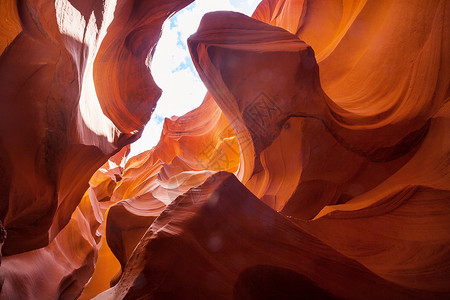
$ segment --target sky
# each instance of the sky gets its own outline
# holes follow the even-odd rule
[[[130,157],[150,149],[158,143],[161,134],[164,118],[183,115],[200,105],[206,93],[206,89],[199,77],[192,62],[187,45],[187,38],[196,31],[203,15],[208,12],[222,10],[237,11],[250,16],[254,11],[260,0],[198,0],[177,13],[164,24],[161,38],[157,45],[151,65],[152,74],[156,83],[164,91],[151,118],[147,124],[140,139],[131,145]]]

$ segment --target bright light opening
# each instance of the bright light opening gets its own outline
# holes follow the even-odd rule
[[[177,13],[164,24],[161,38],[156,48],[151,67],[153,77],[158,86],[162,89],[163,93],[151,118],[144,130],[141,138],[131,145],[131,154],[127,157],[131,157],[150,149],[158,143],[161,134],[164,118],[183,115],[200,105],[206,92],[206,88],[200,79],[191,59],[187,45],[187,38],[196,31],[203,15],[208,12],[221,10],[236,11],[250,16],[254,11],[260,0],[198,0]]]

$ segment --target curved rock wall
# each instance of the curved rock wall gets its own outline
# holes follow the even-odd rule
[[[183,116],[166,119],[159,143],[154,148],[125,161],[130,148],[124,147],[139,137],[161,93],[147,68],[164,20],[192,1],[56,1],[2,1],[0,74],[3,106],[0,128],[0,216],[4,228],[2,254],[2,299],[58,298],[139,299],[143,298],[244,299],[284,298],[407,299],[447,298],[450,294],[450,250],[449,103],[449,1],[376,1],[262,0],[251,18],[238,13],[216,12],[205,15],[196,33],[188,41],[193,62],[208,91],[201,106]]]

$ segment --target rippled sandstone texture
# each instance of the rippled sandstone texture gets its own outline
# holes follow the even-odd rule
[[[28,1],[6,1],[0,3],[1,24],[0,91],[2,108],[0,114],[0,217],[7,234],[2,247],[2,269],[4,281],[1,297],[30,299],[73,298],[78,295],[91,276],[95,264],[100,233],[96,229],[104,217],[99,202],[87,192],[89,178],[114,154],[139,137],[161,93],[153,80],[146,62],[160,35],[162,24],[168,17],[193,1],[88,1],[84,0]]]
[[[105,299],[230,298],[243,299],[286,298],[407,299],[446,298],[450,296],[450,271],[449,74],[449,1],[326,1],[288,0],[262,1],[251,18],[238,13],[218,12],[205,15],[198,30],[188,41],[193,62],[208,91],[201,106],[183,116],[166,119],[160,142],[152,149],[124,162],[129,150],[126,145],[138,138],[161,92],[151,78],[148,66],[163,20],[192,1],[54,1],[4,1],[0,3],[2,108],[0,139],[0,216],[6,234],[2,234],[2,299],[92,298]]]

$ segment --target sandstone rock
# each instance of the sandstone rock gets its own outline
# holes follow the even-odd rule
[[[266,290],[277,297],[308,297],[324,299],[334,299],[335,295],[341,298],[401,298],[414,297],[414,294],[376,276],[359,264],[347,258],[315,238],[305,233],[284,217],[265,205],[249,191],[231,173],[221,172],[209,177],[203,185],[192,189],[172,202],[148,230],[130,258],[121,279],[115,287],[99,295],[94,299],[138,299],[143,297],[161,299],[194,299],[229,298],[246,299],[256,299],[254,289]],[[258,285],[258,274],[262,273],[261,269],[267,272],[264,280],[277,282],[278,277],[293,281],[292,287],[297,287],[295,296],[290,289],[284,290],[275,285],[262,287]]]
[[[149,72],[149,64],[164,21],[193,0],[147,1],[103,1],[47,0],[11,1],[0,2],[0,86],[2,106],[0,113],[0,189],[1,299],[93,299],[162,299],[173,298],[212,299],[334,298],[357,299],[441,299],[450,296],[450,244],[449,107],[449,6],[447,1],[356,1],[262,0],[251,18],[235,12],[216,12],[205,15],[196,33],[188,41],[193,62],[208,90],[201,106],[183,116],[166,119],[160,140],[155,147],[126,161],[130,144],[139,137],[161,93]]]

